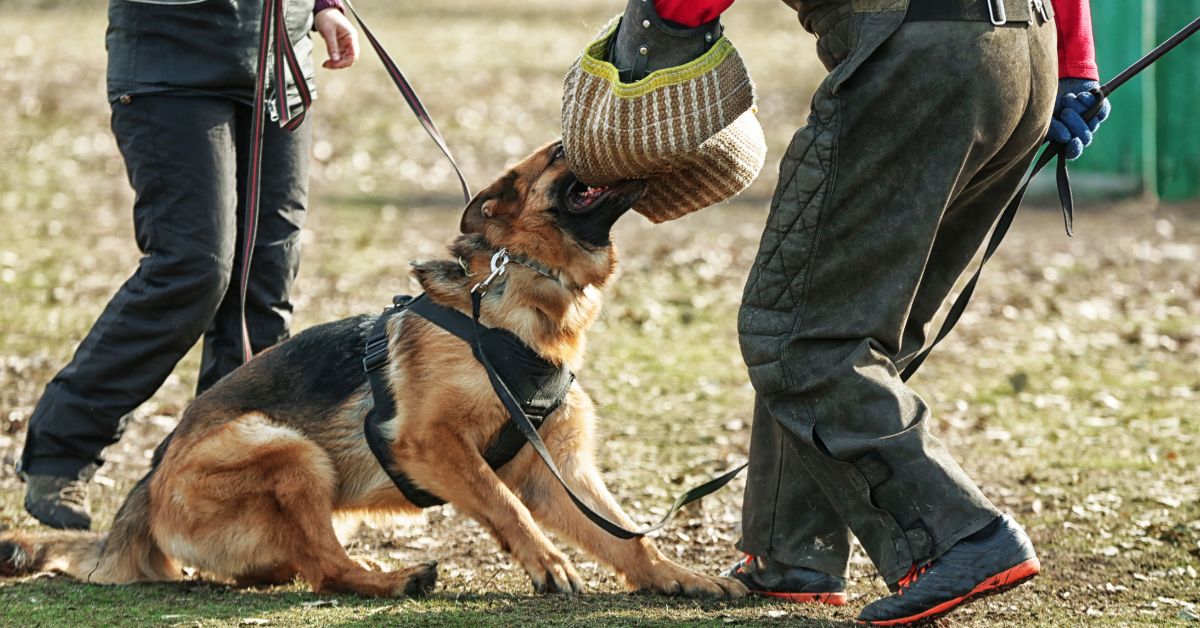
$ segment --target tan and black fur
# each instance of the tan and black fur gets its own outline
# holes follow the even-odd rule
[[[363,343],[375,316],[361,316],[314,327],[254,358],[190,404],[175,431],[158,448],[152,469],[129,494],[108,534],[13,532],[0,536],[0,577],[55,570],[87,582],[114,584],[180,579],[185,564],[213,577],[249,584],[289,581],[298,574],[317,592],[341,591],[377,596],[427,593],[435,584],[436,562],[392,572],[368,571],[349,558],[335,535],[334,518],[415,512],[376,461],[363,436],[363,418],[373,405],[361,362]],[[675,595],[739,597],[747,592],[739,582],[695,573],[670,561],[646,539],[619,540],[592,524],[574,506],[529,446],[495,472],[482,456],[508,417],[467,344],[418,316],[403,313],[389,321],[390,350],[386,370],[398,415],[384,426],[398,470],[481,524],[528,574],[538,592],[578,592],[583,584],[568,558],[551,544],[541,528],[550,529],[612,567],[630,589]],[[500,246],[541,266],[543,273],[514,262],[484,297],[482,323],[511,331],[548,360],[579,370],[585,349],[585,332],[601,310],[600,288],[613,276],[617,256],[608,236],[612,225],[641,195],[644,185],[633,181],[588,194],[567,169],[558,142],[536,151],[475,197],[463,213],[460,236],[450,246],[454,259],[414,264],[412,273],[433,301],[470,313],[469,289],[487,275],[491,256]],[[634,526],[604,486],[592,458],[594,408],[578,382],[540,430],[551,453],[573,489],[603,515],[627,527]]]

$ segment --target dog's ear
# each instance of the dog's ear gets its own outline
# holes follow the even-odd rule
[[[515,173],[510,173],[479,192],[470,202],[465,209],[460,222],[460,232],[464,234],[473,233],[482,233],[486,222],[491,219],[505,218],[514,215],[518,207],[518,195],[515,185]]]
[[[482,233],[484,224],[486,217],[483,213],[483,207],[486,202],[482,192],[472,199],[463,212],[460,222],[460,231],[463,234],[476,233]]]

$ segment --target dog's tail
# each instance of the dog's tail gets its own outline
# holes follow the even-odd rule
[[[0,577],[18,577],[53,571],[65,573],[84,581],[88,572],[94,568],[104,541],[103,535],[99,533],[75,531],[32,532],[24,531],[11,531],[0,535]]]
[[[123,584],[137,581],[178,579],[179,567],[163,553],[154,540],[150,528],[151,515],[149,486],[152,470],[133,489],[119,510],[110,533],[71,531],[11,531],[0,535],[0,577],[19,577],[45,572],[60,572],[85,582],[105,584]]]

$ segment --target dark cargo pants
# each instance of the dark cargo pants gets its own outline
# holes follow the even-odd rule
[[[119,439],[129,413],[159,388],[178,362],[203,334],[204,342],[198,389],[204,390],[242,363],[239,285],[246,162],[250,141],[251,107],[230,99],[198,96],[136,95],[113,103],[112,125],[136,198],[133,211],[136,242],[143,255],[134,274],[118,289],[69,362],[48,384],[31,417],[21,467],[29,474],[74,475],[89,463],[99,463],[101,450]],[[246,314],[252,348],[257,352],[287,337],[292,309],[289,290],[298,270],[301,228],[305,217],[311,132],[307,122],[290,135],[268,121],[262,159],[263,185],[256,245],[253,252]]]
[[[808,125],[797,132],[781,164],[779,180],[758,255],[746,286],[738,324],[742,348],[757,395],[740,549],[840,576],[847,572],[851,533],[858,538],[886,583],[896,583],[912,565],[930,561],[998,516],[998,512],[928,429],[929,407],[897,374],[926,340],[927,327],[1017,187],[1046,131],[1055,94],[1057,58],[1053,23],[996,27],[984,22],[902,22],[904,2],[890,2],[901,9],[826,20],[842,30],[822,42],[854,42],[838,53],[821,50],[831,73],[815,93]]]

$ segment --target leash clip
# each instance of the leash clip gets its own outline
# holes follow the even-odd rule
[[[506,248],[501,248],[492,257],[490,261],[490,274],[485,279],[474,286],[471,290],[472,293],[477,293],[484,294],[494,280],[504,274],[507,266],[511,260]]]

